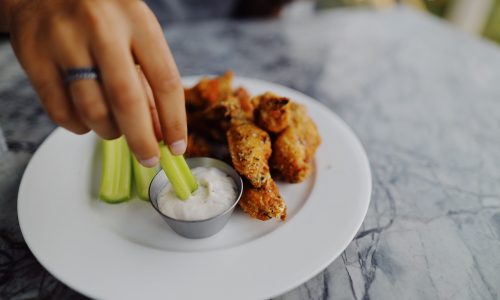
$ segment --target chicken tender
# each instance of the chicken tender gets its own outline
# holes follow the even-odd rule
[[[193,88],[184,89],[186,105],[189,110],[202,110],[225,99],[232,94],[232,86],[233,72],[229,71],[219,77],[213,78],[202,78]]]
[[[245,189],[239,204],[243,211],[252,217],[261,220],[267,220],[274,218],[284,221],[287,215],[286,212],[287,211],[285,202],[279,193],[276,183],[271,179],[266,184],[266,185],[260,188],[249,187]]]
[[[233,165],[237,172],[249,180],[253,187],[259,188],[265,185],[271,179],[268,161],[271,154],[271,141],[268,133],[252,124],[244,124],[237,126],[231,127],[227,133],[227,139],[229,151]]]
[[[187,114],[189,130],[204,136],[208,136],[214,140],[220,142],[225,141],[226,131],[232,126],[236,126],[250,122],[242,110],[238,99],[233,96],[229,96],[226,99],[210,106],[202,111],[191,112]]]
[[[290,122],[290,100],[285,97],[281,97],[269,92],[252,99],[252,103],[256,106],[255,113],[255,120],[257,125],[263,129],[271,133],[279,133],[289,126]]]
[[[320,137],[315,124],[307,114],[305,107],[291,102],[291,107],[292,119],[290,125],[282,132],[278,136],[273,144],[273,154],[270,161],[273,172],[278,178],[291,183],[296,183],[301,182],[312,172],[312,162],[315,152],[321,141]]]
[[[234,90],[233,95],[238,99],[240,106],[241,109],[245,118],[250,121],[253,121],[254,109],[254,107],[251,101],[251,97],[249,92],[243,87],[238,87],[238,88]]]

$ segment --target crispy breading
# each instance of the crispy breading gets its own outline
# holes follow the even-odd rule
[[[195,133],[191,133],[188,135],[188,139],[187,148],[185,154],[186,157],[212,157],[213,155],[212,147],[211,146],[207,139],[200,135]]]
[[[225,99],[232,94],[232,87],[233,71],[228,71],[221,76],[213,78],[204,77],[193,87],[184,90],[185,94],[185,99],[188,110],[200,110],[204,109]]]
[[[291,103],[292,120],[289,127],[279,134],[273,144],[273,151],[270,163],[273,172],[278,178],[286,181],[292,183],[302,182],[312,171],[312,162],[315,152],[321,141],[320,137],[315,124],[307,114],[305,107],[299,104]]]
[[[252,217],[261,220],[267,220],[274,218],[284,221],[287,216],[286,204],[280,194],[276,184],[271,178],[266,184],[266,185],[260,188],[256,188],[249,186],[245,188],[241,199],[240,200],[239,204],[243,211]]]
[[[233,91],[233,95],[239,100],[240,107],[243,112],[245,118],[250,121],[253,121],[254,110],[254,106],[252,105],[251,96],[249,92],[243,87],[239,86],[241,87],[239,87]]]
[[[187,115],[188,117],[188,122],[189,130],[211,138],[216,141],[225,141],[226,131],[232,126],[244,124],[250,122],[243,111],[237,98],[233,96],[228,96],[227,98],[210,106],[202,111],[189,112]]]
[[[271,141],[268,133],[252,124],[242,124],[244,125],[234,126],[229,129],[227,133],[227,140],[232,162],[234,167],[239,174],[247,178],[253,186],[258,188],[264,186],[267,181],[271,178],[269,169],[268,160],[271,154]]]
[[[271,133],[279,133],[289,126],[290,122],[290,100],[285,97],[281,97],[270,92],[265,93],[252,99],[252,104],[256,106],[255,113],[255,121],[258,126]]]
[[[227,116],[226,121],[223,125],[226,130],[230,127],[250,123],[252,122],[252,117],[247,114],[242,108],[240,99],[233,96],[230,96],[224,101],[229,103],[225,105],[229,108],[227,108]]]
[[[237,172],[245,178],[245,188],[239,206],[253,218],[264,220],[275,218],[283,220],[286,218],[286,205],[270,173],[271,168],[273,177],[279,178],[291,183],[303,181],[312,171],[314,154],[321,141],[317,128],[304,107],[285,98],[269,92],[252,98],[245,87],[231,88],[233,73],[229,71],[220,77],[204,78],[193,87],[185,90],[189,132],[187,156],[209,156],[230,160]]]

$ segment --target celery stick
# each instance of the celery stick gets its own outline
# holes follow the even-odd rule
[[[149,200],[149,186],[153,178],[156,174],[158,170],[158,167],[147,168],[141,165],[136,158],[132,154],[132,160],[133,174],[137,195],[143,200]]]
[[[125,201],[130,198],[131,190],[131,161],[130,152],[124,137],[123,136],[117,139],[108,141],[104,140],[102,142],[103,157],[102,162],[102,173],[99,196],[102,200],[109,203],[117,203]]]
[[[197,191],[198,185],[195,178],[192,173],[184,158],[182,155],[178,155],[180,156],[174,156],[175,163],[176,163],[182,175],[186,181],[189,187],[191,192]]]
[[[189,185],[184,177],[182,172],[177,163],[170,151],[164,144],[160,144],[160,154],[161,152],[160,162],[161,166],[165,172],[178,198],[182,200],[187,200],[191,194],[191,190]]]

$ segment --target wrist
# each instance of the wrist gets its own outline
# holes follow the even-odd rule
[[[4,1],[0,1],[0,32],[3,33],[9,33],[10,31],[10,27],[11,21],[16,9],[19,5],[21,1],[22,0],[2,0]]]

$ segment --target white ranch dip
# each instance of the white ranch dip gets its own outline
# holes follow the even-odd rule
[[[237,196],[235,183],[230,176],[216,168],[196,167],[191,170],[198,183],[198,189],[185,201],[181,200],[176,196],[170,183],[160,192],[158,203],[159,208],[162,213],[174,219],[190,221],[197,220],[204,220],[215,216],[221,213],[233,205]]]

